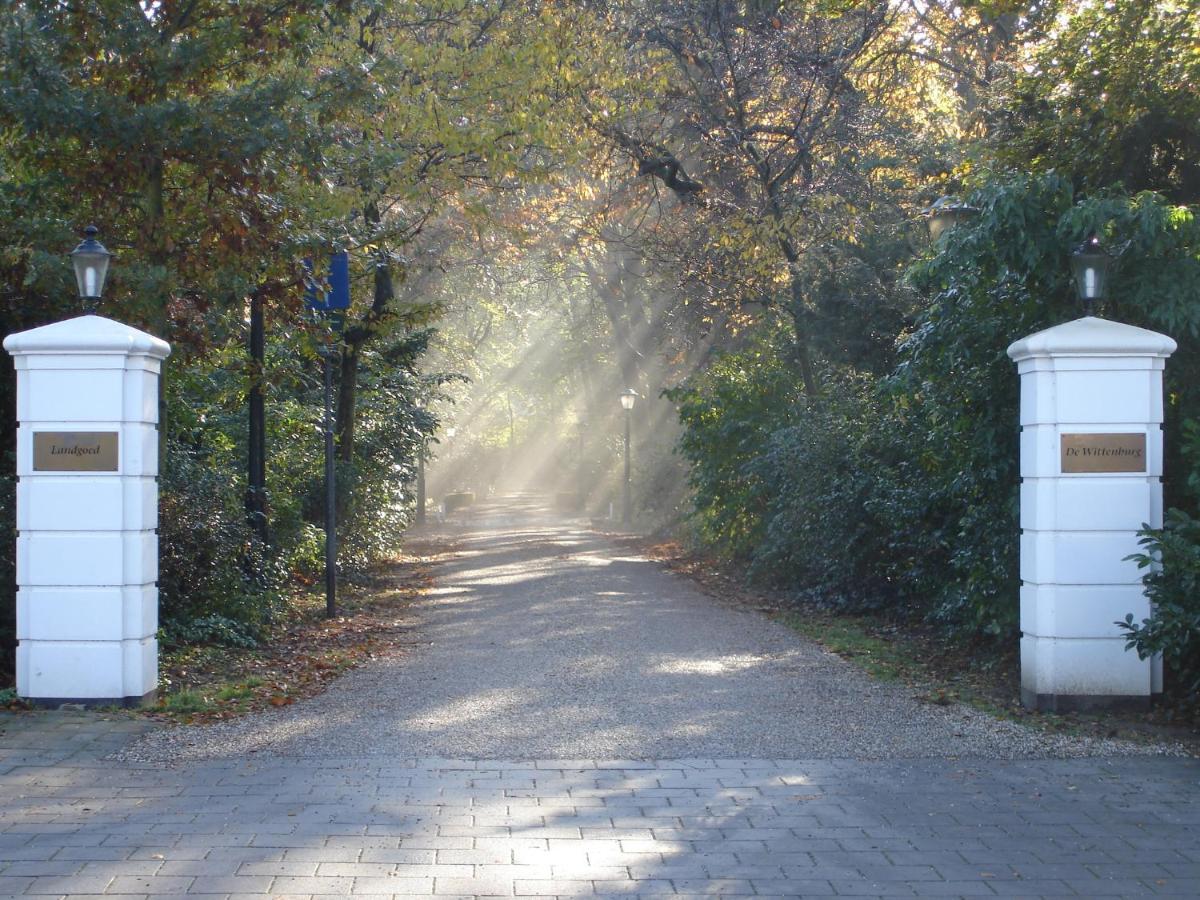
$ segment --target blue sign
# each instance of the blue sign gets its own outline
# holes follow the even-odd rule
[[[319,282],[310,282],[305,292],[305,304],[308,309],[322,311],[347,310],[350,304],[350,289],[348,252],[339,250],[331,255],[329,268],[324,288]],[[306,259],[304,263],[306,270],[311,273],[313,268],[311,260]]]

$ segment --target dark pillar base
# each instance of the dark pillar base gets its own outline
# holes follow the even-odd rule
[[[142,696],[134,696],[119,698],[32,698],[26,697],[22,699],[37,708],[48,709],[57,709],[65,705],[82,707],[90,709],[106,707],[138,708],[152,706],[157,702],[157,688]]]
[[[1139,712],[1149,710],[1152,704],[1151,696],[1039,694],[1023,688],[1021,692],[1022,705],[1027,708],[1045,712],[1087,712],[1118,711]]]

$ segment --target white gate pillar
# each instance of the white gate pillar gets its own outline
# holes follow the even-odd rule
[[[8,336],[3,342],[17,369],[17,693],[37,703],[134,704],[153,700],[157,683],[157,493],[159,372],[171,348],[164,341],[120,323],[92,314]]]
[[[1008,355],[1017,363],[1020,382],[1020,459],[1021,485],[1020,602],[1022,703],[1029,708],[1062,711],[1112,706],[1145,706],[1161,688],[1161,663],[1125,650],[1125,635],[1115,623],[1130,613],[1139,621],[1151,613],[1139,570],[1127,557],[1139,550],[1137,532],[1146,524],[1162,527],[1162,376],[1165,360],[1177,347],[1171,338],[1151,331],[1089,316],[1033,334],[1010,345]]]

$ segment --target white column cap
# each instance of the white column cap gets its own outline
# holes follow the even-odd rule
[[[154,336],[119,322],[96,315],[85,315],[7,336],[3,342],[4,349],[14,356],[42,354],[109,354],[129,356],[144,356],[159,360],[165,359],[172,352],[168,343]]]
[[[1167,358],[1178,348],[1176,342],[1168,336],[1145,329],[1093,316],[1087,316],[1026,336],[1010,345],[1006,353],[1016,362],[1037,358],[1070,356],[1079,357],[1110,356],[1130,357],[1135,356]]]

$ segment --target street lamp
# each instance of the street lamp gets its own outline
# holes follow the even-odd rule
[[[80,299],[82,300],[85,314],[94,314],[102,294],[109,264],[112,254],[94,237],[99,232],[95,225],[89,225],[84,230],[85,238],[71,253]]]
[[[627,388],[620,396],[620,402],[625,412],[624,443],[624,472],[622,524],[629,527],[632,518],[631,491],[630,439],[631,429],[631,413],[638,397],[637,393],[633,389]]]
[[[414,523],[419,526],[426,524],[426,495],[425,472],[425,455],[427,448],[427,440],[422,433],[417,456],[416,503]],[[424,406],[423,398],[416,398],[413,406],[418,410],[422,410]]]
[[[1107,286],[1107,278],[1112,259],[1100,242],[1097,236],[1093,233],[1073,251],[1070,261],[1078,298],[1083,302],[1085,315],[1092,315],[1094,304],[1104,300]]]
[[[979,212],[978,208],[965,203],[952,196],[943,196],[923,212],[927,220],[931,240],[936,243],[943,233],[954,229],[960,224],[968,221]]]

